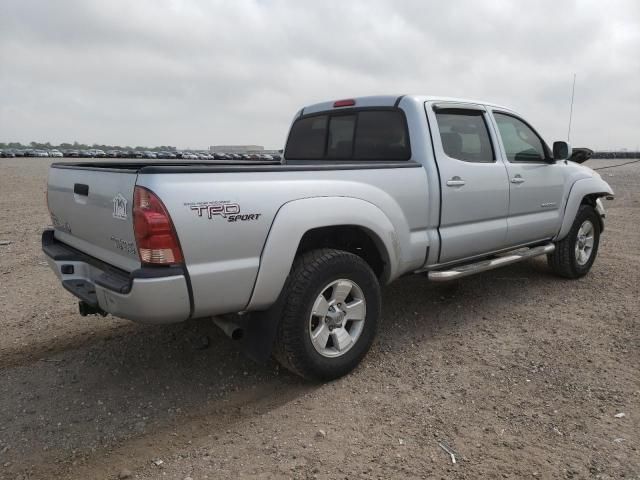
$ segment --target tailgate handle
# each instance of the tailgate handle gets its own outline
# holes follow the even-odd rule
[[[85,184],[74,183],[74,194],[85,196],[88,196],[89,192],[89,186]]]

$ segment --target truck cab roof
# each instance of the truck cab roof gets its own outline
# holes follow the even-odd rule
[[[354,107],[391,107],[398,106],[401,101],[408,101],[416,103],[435,102],[449,102],[484,105],[508,110],[512,109],[491,102],[474,99],[470,99],[453,97],[420,95],[413,94],[407,95],[398,94],[396,95],[380,95],[370,96],[352,97],[347,100],[354,102],[348,106]],[[327,101],[309,105],[304,107],[298,111],[296,116],[316,113],[342,107],[334,105],[343,100],[337,100],[333,101]]]

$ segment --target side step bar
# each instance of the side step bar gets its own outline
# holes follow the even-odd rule
[[[490,259],[459,266],[445,270],[436,270],[428,272],[428,276],[429,280],[439,282],[453,280],[518,262],[522,261],[526,259],[550,253],[555,250],[555,245],[551,243],[549,244],[532,248],[521,249]]]

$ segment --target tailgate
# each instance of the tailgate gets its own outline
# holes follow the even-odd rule
[[[52,166],[49,173],[47,199],[53,225],[55,229],[55,238],[91,256],[127,271],[131,271],[141,267],[135,243],[132,214],[133,196],[137,175],[137,171],[88,169]]]

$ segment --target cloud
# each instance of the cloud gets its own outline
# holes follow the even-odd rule
[[[566,137],[573,72],[577,73],[572,144],[595,147],[635,147],[640,141],[636,110],[640,102],[640,8],[635,0],[563,2],[545,0],[529,4],[507,1],[475,1],[427,2],[422,0],[326,2],[266,0],[258,1],[100,0],[4,0],[0,28],[0,141],[74,141],[136,145],[174,144],[183,147],[205,147],[211,144],[254,143],[281,148],[292,116],[300,106],[322,100],[380,93],[412,93],[481,98],[512,106],[533,123],[549,141]]]

